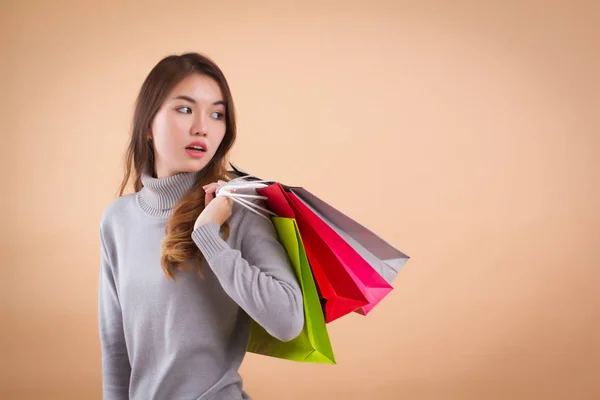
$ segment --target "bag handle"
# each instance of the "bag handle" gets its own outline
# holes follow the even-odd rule
[[[236,193],[236,190],[255,190],[259,188],[263,188],[268,186],[266,181],[247,181],[241,177],[228,182],[217,189],[215,196],[218,197],[227,197],[231,199],[254,213],[268,220],[269,220],[269,217],[256,210],[259,210],[267,214],[277,216],[277,214],[265,208],[246,199],[253,199],[266,200],[268,197],[249,194]]]

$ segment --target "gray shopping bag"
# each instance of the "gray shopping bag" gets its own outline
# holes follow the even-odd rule
[[[391,284],[397,275],[399,271],[406,263],[410,257],[405,254],[359,223],[338,210],[303,188],[295,187],[289,187],[289,190],[293,193],[308,207],[333,229],[349,244],[389,283]]]

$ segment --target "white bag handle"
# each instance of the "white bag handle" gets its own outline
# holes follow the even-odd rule
[[[264,188],[268,186],[266,181],[247,181],[242,178],[237,178],[219,187],[216,192],[216,196],[228,197],[235,201],[252,212],[268,220],[270,218],[256,210],[259,210],[267,214],[277,216],[277,214],[259,205],[245,199],[257,199],[266,200],[267,198],[263,196],[249,194],[237,193],[234,191],[239,190],[252,190],[254,191],[259,188]]]

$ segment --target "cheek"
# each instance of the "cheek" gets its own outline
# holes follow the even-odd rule
[[[171,144],[169,138],[169,132],[170,132],[168,120],[165,116],[161,114],[157,114],[152,124],[152,133],[153,139],[154,149],[158,158],[169,158]]]
[[[226,131],[226,127],[225,123],[221,122],[220,122],[214,127],[213,132],[214,132],[213,136],[215,140],[217,147],[219,146],[222,141],[225,135]]]
[[[177,119],[173,117],[170,113],[162,112],[156,115],[153,125],[153,135],[161,137],[167,137],[171,136],[177,129],[178,123]]]
[[[185,129],[180,118],[168,113],[158,113],[156,116],[152,125],[152,131],[157,152],[165,154],[170,151],[172,147],[178,147],[177,138],[180,137],[179,133],[184,131]]]

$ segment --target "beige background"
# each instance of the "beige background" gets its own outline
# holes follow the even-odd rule
[[[204,52],[218,61],[229,78],[239,112],[240,137],[231,160],[258,175],[305,186],[357,219],[413,257],[395,282],[396,290],[368,317],[353,315],[329,325],[338,366],[308,365],[249,355],[242,370],[248,392],[259,399],[600,399],[600,160],[600,15],[598,2],[499,1],[239,2],[77,1],[2,1],[1,112],[2,184],[1,225],[2,283],[1,398],[6,399],[100,399],[101,384],[96,298],[99,251],[97,231],[101,213],[116,194],[135,95],[149,69],[163,56],[190,50]]]

